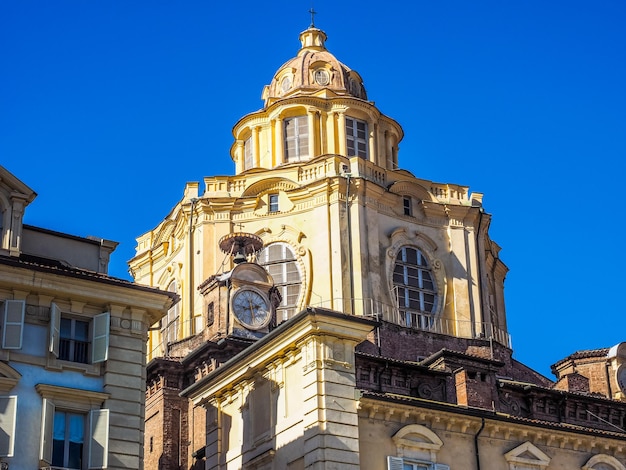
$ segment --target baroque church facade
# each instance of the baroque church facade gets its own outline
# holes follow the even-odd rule
[[[423,180],[402,169],[398,149],[404,133],[400,124],[380,112],[368,96],[360,75],[334,57],[326,48],[326,34],[313,25],[300,34],[301,47],[296,56],[283,64],[262,91],[263,108],[240,119],[233,127],[235,175],[206,177],[202,185],[188,182],[182,198],[159,225],[137,239],[136,255],[129,263],[136,282],[176,293],[182,299],[149,331],[145,420],[144,465],[146,469],[217,469],[545,469],[626,470],[626,345],[575,353],[552,366],[557,380],[546,378],[514,359],[506,321],[504,282],[508,269],[499,257],[500,247],[489,236],[491,215],[484,210],[481,195],[464,186]]]

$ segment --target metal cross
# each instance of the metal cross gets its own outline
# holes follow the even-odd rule
[[[309,11],[309,12],[311,15],[311,23],[310,27],[313,28],[315,27],[314,20],[314,15],[318,13],[312,7]]]

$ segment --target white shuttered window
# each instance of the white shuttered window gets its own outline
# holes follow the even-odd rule
[[[25,305],[25,300],[4,300],[2,308],[3,317],[2,324],[2,347],[5,349],[22,349],[22,342],[24,325]]]
[[[105,409],[94,409],[84,413],[59,409],[51,399],[44,398],[43,402],[42,423],[40,447],[40,459],[48,464],[59,468],[82,469],[105,469],[108,465],[109,410]]]
[[[16,420],[17,400],[17,396],[0,396],[0,457],[13,457],[14,453],[14,444]]]
[[[110,312],[105,312],[95,316],[89,321],[74,318],[64,317],[60,309],[56,304],[52,303],[50,311],[49,352],[59,359],[73,362],[90,363],[97,363],[106,361],[108,357],[110,326]]]
[[[305,160],[309,158],[309,146],[308,123],[306,116],[296,116],[284,120],[284,158],[286,163]]]
[[[349,157],[356,156],[366,159],[368,158],[368,127],[366,122],[351,118],[346,118],[346,124],[347,152]]]

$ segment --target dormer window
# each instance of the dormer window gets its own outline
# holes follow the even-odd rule
[[[284,155],[286,163],[301,161],[309,158],[309,145],[308,124],[306,116],[296,116],[284,120]]]
[[[368,158],[368,142],[367,137],[368,133],[367,126],[367,122],[347,117],[346,120],[346,127],[347,149],[348,157],[357,156],[366,159]]]
[[[275,213],[279,211],[279,195],[276,193],[271,193],[273,194],[269,194],[268,199],[269,204],[269,209],[268,209],[270,213]]]
[[[403,211],[404,215],[408,216],[412,216],[412,205],[411,198],[408,196],[404,196],[403,199]]]

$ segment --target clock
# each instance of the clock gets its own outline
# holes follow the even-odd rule
[[[620,365],[617,370],[616,373],[617,384],[624,395],[626,395],[626,363]]]
[[[233,294],[232,301],[232,306],[233,312],[238,321],[245,327],[249,329],[256,330],[266,327],[269,323],[271,319],[271,312],[269,300],[263,292],[257,289],[250,287],[242,287]]]

